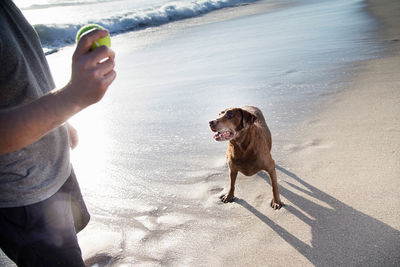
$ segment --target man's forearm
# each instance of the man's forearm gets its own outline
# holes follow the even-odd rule
[[[68,120],[73,115],[83,109],[76,104],[75,104],[68,95],[68,90],[59,90],[57,91],[53,91],[42,97],[34,101],[24,105],[4,111],[0,111],[0,154],[3,154],[17,150],[33,143],[38,140],[52,130],[56,128]]]

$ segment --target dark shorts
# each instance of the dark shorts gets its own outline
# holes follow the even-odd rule
[[[37,267],[44,266],[84,266],[76,234],[88,224],[90,217],[80,191],[74,172],[72,170],[72,174],[58,192],[48,199],[32,205],[14,208],[0,208],[0,247],[7,256],[19,266],[33,266]]]

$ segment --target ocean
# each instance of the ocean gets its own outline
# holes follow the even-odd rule
[[[92,0],[78,1],[59,0],[49,1],[15,1],[30,22],[38,32],[58,87],[63,86],[69,79],[69,68],[76,32],[83,24],[96,23],[109,29],[116,58],[117,78],[102,101],[71,118],[70,122],[78,131],[81,143],[72,153],[72,161],[92,217],[91,224],[78,236],[84,256],[93,266],[220,266],[230,254],[218,252],[225,243],[224,236],[233,236],[248,218],[230,205],[221,205],[218,197],[228,184],[228,169],[225,163],[226,143],[215,143],[208,125],[224,108],[249,104],[257,106],[262,110],[272,133],[273,143],[273,156],[278,165],[284,165],[285,155],[282,148],[290,143],[291,136],[298,134],[298,123],[323,107],[325,101],[340,90],[355,73],[351,67],[362,61],[378,57],[382,45],[376,35],[377,23],[365,10],[365,2],[360,0],[332,0],[328,1],[296,0],[275,1],[271,0],[252,1],[248,0],[117,0]],[[262,199],[271,197],[270,186],[256,176],[251,178],[239,177],[237,194],[244,198],[256,193]],[[225,220],[233,213],[237,215],[237,221]]]
[[[200,16],[219,9],[248,4],[256,0],[200,0],[196,1],[188,0],[100,0],[86,0],[82,1],[70,0],[44,1],[34,1],[17,0],[15,2],[35,28],[39,35],[46,50],[53,52],[58,48],[74,43],[77,30],[85,24],[94,23],[98,24],[108,29],[111,34],[120,34],[126,32],[138,30],[150,27],[156,27],[170,22]]]

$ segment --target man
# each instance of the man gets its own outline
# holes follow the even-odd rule
[[[101,100],[110,85],[116,77],[114,69],[114,52],[105,46],[90,51],[92,42],[107,35],[106,30],[95,30],[82,37],[77,46],[72,59],[72,72],[70,81],[65,87],[56,90],[36,32],[11,0],[1,0],[0,5],[0,222],[0,247],[6,255],[20,266],[84,266],[76,235],[88,223],[89,217],[69,160],[69,147],[76,145],[76,135],[73,130],[66,122],[69,118],[83,109]]]

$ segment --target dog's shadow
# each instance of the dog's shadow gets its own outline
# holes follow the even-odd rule
[[[284,199],[288,200],[294,204],[282,207],[311,227],[312,236],[311,245],[306,244],[289,231],[280,226],[243,199],[235,199],[236,203],[248,210],[277,233],[280,237],[292,246],[315,266],[400,266],[400,232],[386,224],[374,218],[354,209],[337,199],[323,192],[300,178],[295,174],[279,166],[275,166],[277,170],[288,176],[289,180],[285,182],[288,186],[279,185],[280,192]],[[269,177],[264,172],[257,174],[269,183]],[[296,190],[308,196],[307,198],[295,193]],[[294,183],[300,184],[301,186],[295,185]],[[291,179],[295,183],[289,182]]]

